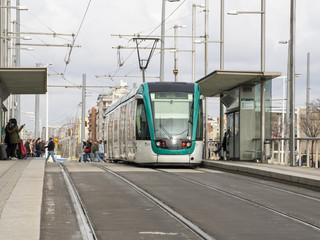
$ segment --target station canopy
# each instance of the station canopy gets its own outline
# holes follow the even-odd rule
[[[0,80],[3,84],[3,87],[11,94],[45,94],[47,91],[47,68],[38,67],[36,68],[13,68],[0,68]]]
[[[281,72],[272,72],[250,71],[234,71],[220,70],[216,70],[196,82],[200,86],[202,93],[205,97],[218,97],[222,93],[242,85],[253,86],[261,83],[262,79],[266,80],[270,80],[277,77],[281,76]]]

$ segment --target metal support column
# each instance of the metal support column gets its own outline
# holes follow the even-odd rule
[[[295,151],[295,41],[296,9],[296,2],[295,0],[291,0],[290,15],[290,39],[289,46],[291,55],[290,60],[290,71],[289,77],[291,81],[290,82],[290,137],[289,142],[290,158],[290,165],[294,167]]]
[[[224,0],[221,0],[221,4],[220,9],[221,7],[220,16],[220,70],[223,70],[224,68]],[[221,100],[223,96],[223,93],[220,93],[220,142],[222,145],[224,134],[224,106]]]
[[[86,108],[86,74],[83,74],[82,85],[82,109],[81,126],[81,144],[85,137],[85,124]]]
[[[260,119],[261,129],[260,136],[261,140],[260,144],[261,150],[260,159],[262,163],[266,163],[265,154],[265,148],[264,144],[265,140],[265,79],[261,79],[261,114]],[[261,72],[265,72],[265,14],[266,16],[265,9],[266,11],[265,4],[265,0],[261,0]]]

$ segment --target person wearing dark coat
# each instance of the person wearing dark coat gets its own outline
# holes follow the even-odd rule
[[[85,146],[84,151],[85,152],[83,158],[84,156],[84,160],[82,161],[86,162],[88,161],[87,157],[89,156],[92,163],[93,161],[91,154],[91,150],[92,144],[90,141],[87,141]]]
[[[56,161],[54,157],[54,142],[52,141],[52,137],[50,137],[49,140],[49,142],[47,146],[44,147],[48,149],[48,155],[46,159],[46,163],[51,155],[51,158],[52,156],[53,162],[57,162]]]
[[[31,151],[30,144],[31,140],[29,138],[25,143],[24,145],[26,149],[27,153],[27,157],[30,157],[31,155]]]
[[[20,138],[19,134],[25,125],[24,124],[19,128],[18,128],[16,119],[12,118],[13,119],[10,119],[8,124],[6,128],[9,135],[8,143],[7,148],[7,155],[9,158],[16,157],[15,155],[16,153],[17,144],[20,143]]]

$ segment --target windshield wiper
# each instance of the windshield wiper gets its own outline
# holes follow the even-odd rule
[[[160,122],[160,127],[167,136],[171,139],[173,139],[173,136],[163,127],[161,123]]]

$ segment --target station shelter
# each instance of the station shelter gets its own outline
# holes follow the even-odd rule
[[[6,123],[10,117],[10,107],[7,100],[11,94],[45,94],[47,91],[47,68],[45,67],[28,68],[24,67],[0,67],[0,91],[1,113],[1,120],[0,124],[1,128],[1,142],[3,138],[4,127]],[[19,105],[14,107],[20,107]]]
[[[201,89],[202,93],[205,97],[220,97],[220,125],[222,125],[225,114],[226,116],[226,129],[220,128],[220,140],[222,143],[223,135],[226,134],[226,151],[228,160],[243,160],[247,161],[260,159],[261,147],[261,132],[264,131],[266,139],[271,137],[271,112],[272,90],[272,79],[278,77],[282,74],[278,72],[242,71],[235,71],[217,70],[197,81]],[[265,102],[264,107],[265,124],[261,124],[261,102]],[[265,84],[265,94],[261,95],[261,83],[263,80]],[[224,104],[226,112],[222,111]]]

